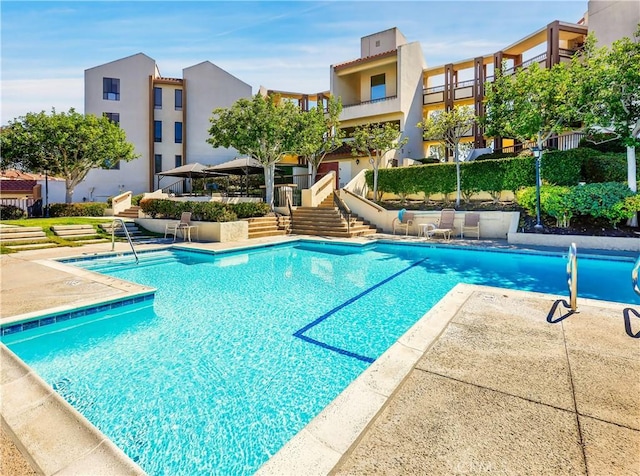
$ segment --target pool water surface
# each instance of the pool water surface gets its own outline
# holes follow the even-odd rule
[[[133,264],[130,256],[83,260],[72,264],[158,289],[155,299],[73,320],[4,336],[3,342],[149,474],[252,474],[459,282],[566,295],[565,257],[453,249],[449,248],[384,244],[361,246],[301,242],[220,254],[172,250],[141,254],[140,265]],[[638,303],[628,281],[633,261],[580,259],[580,296],[623,302]],[[603,273],[610,277],[603,283]]]

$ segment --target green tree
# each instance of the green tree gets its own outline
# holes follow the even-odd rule
[[[67,112],[56,113],[54,108],[49,116],[43,111],[39,113],[29,113],[10,122],[0,133],[0,145],[2,152],[2,169],[13,167],[32,172],[45,171],[51,174],[65,179],[66,187],[66,203],[71,203],[75,187],[84,180],[88,172],[93,168],[113,166],[117,161],[129,161],[136,158],[133,145],[127,142],[125,132],[116,124],[106,118],[80,114],[72,108]]]
[[[344,136],[344,131],[339,128],[340,123],[339,118],[342,108],[341,100],[330,97],[327,106],[326,114],[321,103],[308,112],[301,115],[302,119],[300,123],[300,136],[298,144],[298,151],[300,156],[306,158],[311,168],[311,184],[315,183],[318,169],[327,154],[336,150],[342,145]]]
[[[559,63],[548,69],[540,67],[537,62],[526,68],[520,68],[513,74],[505,74],[500,70],[496,71],[495,80],[487,85],[486,102],[486,113],[482,120],[487,136],[498,136],[516,138],[523,142],[534,141],[538,149],[542,151],[544,143],[553,135],[561,133],[571,129],[571,125],[579,118],[579,111],[577,107],[575,83],[582,70],[576,68],[574,64]]]
[[[471,108],[467,107],[455,107],[448,111],[441,111],[430,115],[422,122],[417,124],[417,127],[423,128],[423,136],[425,140],[436,140],[442,144],[446,149],[450,149],[454,151],[454,161],[456,165],[456,206],[460,205],[461,190],[460,155],[459,147],[461,139],[470,133],[470,130],[476,120],[475,114]]]
[[[276,96],[263,96],[257,93],[252,99],[242,98],[237,101],[229,108],[218,108],[214,110],[209,131],[210,137],[207,141],[214,147],[233,147],[241,154],[248,155],[261,163],[264,169],[266,194],[266,201],[272,210],[274,205],[273,199],[275,166],[288,154],[297,154],[300,134],[301,114],[300,108],[289,101],[282,101]]]
[[[408,141],[407,137],[400,139],[401,133],[397,124],[389,122],[383,123],[370,123],[356,127],[351,144],[352,152],[355,156],[359,153],[367,155],[372,166],[373,170],[373,197],[374,201],[378,201],[378,172],[384,157],[390,152],[402,148]]]
[[[640,143],[640,24],[633,39],[626,37],[616,41],[609,47],[596,48],[595,37],[590,36],[586,44],[581,66],[588,73],[581,76],[579,100],[584,108],[583,118],[586,128],[615,133],[613,138],[621,138],[627,149],[627,177],[629,187],[633,192],[637,191],[636,171],[637,167],[636,148]]]

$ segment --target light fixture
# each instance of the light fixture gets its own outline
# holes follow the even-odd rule
[[[359,165],[360,161],[361,160],[357,159],[355,161],[356,165]]]
[[[531,149],[536,160],[536,211],[537,217],[536,224],[533,229],[538,233],[543,232],[543,227],[540,216],[541,215],[540,190],[541,184],[540,169],[542,154],[543,150],[535,146]]]

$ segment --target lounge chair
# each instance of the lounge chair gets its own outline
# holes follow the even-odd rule
[[[431,224],[426,224],[425,226],[424,233],[427,238],[437,234],[441,234],[446,241],[451,240],[451,232],[455,230],[454,224],[455,216],[455,209],[443,209],[441,212],[440,218],[437,225]]]
[[[465,232],[470,232],[475,233],[478,241],[480,237],[480,213],[471,212],[469,213],[465,213],[464,217],[464,221],[461,230],[461,237],[464,238]]]
[[[179,231],[181,231],[183,236],[184,241],[188,240],[191,241],[191,230],[195,229],[197,234],[197,226],[191,224],[191,212],[182,212],[180,220],[175,222],[169,223],[166,224],[164,237],[166,238],[167,234],[173,234],[174,238],[174,242]]]
[[[409,228],[413,225],[414,217],[414,213],[408,212],[404,209],[403,209],[398,212],[398,217],[394,218],[392,223],[393,233],[395,236],[396,229],[400,229],[405,228],[405,235],[408,235]]]

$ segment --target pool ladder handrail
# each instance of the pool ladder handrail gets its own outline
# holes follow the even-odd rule
[[[638,284],[638,280],[640,265],[640,255],[639,255],[632,270],[631,277],[632,275],[632,282],[633,290],[634,290],[636,294],[640,295],[640,289]]]
[[[132,240],[125,223],[123,219],[117,218],[113,220],[111,228],[112,234],[112,251],[116,250],[115,249],[115,234],[116,222],[119,222],[124,230],[125,235],[131,248],[137,265],[139,262],[139,258],[133,244]]]
[[[572,311],[577,311],[577,248],[575,243],[571,243],[568,252],[568,259],[566,268],[568,289],[569,289],[570,305]]]

